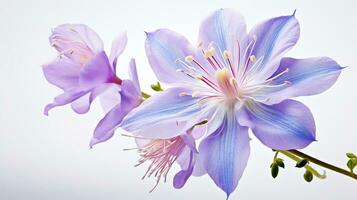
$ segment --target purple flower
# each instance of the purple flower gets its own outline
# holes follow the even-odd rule
[[[124,129],[146,138],[166,139],[180,136],[196,124],[204,120],[208,120],[206,136],[199,145],[199,160],[208,174],[212,178],[216,185],[226,192],[227,197],[235,190],[246,166],[250,152],[248,130],[251,129],[255,136],[269,148],[281,150],[292,149],[300,149],[305,147],[315,140],[315,125],[313,117],[309,109],[303,104],[290,98],[321,93],[333,85],[340,73],[342,68],[332,59],[325,57],[298,59],[283,57],[286,52],[295,45],[299,37],[299,24],[294,14],[290,16],[283,16],[270,19],[258,24],[248,34],[243,17],[238,13],[229,9],[222,9],[216,11],[205,19],[200,27],[198,47],[194,47],[182,36],[170,30],[161,29],[147,34],[146,51],[150,64],[160,81],[173,86],[169,89],[153,96],[127,115],[121,124]]]
[[[117,58],[123,51],[126,45],[127,41],[126,33],[121,33],[113,43],[111,52],[109,58],[104,51],[103,43],[97,34],[91,29],[85,25],[78,24],[64,24],[55,28],[50,38],[51,45],[59,52],[59,56],[52,62],[43,66],[43,70],[47,81],[62,89],[63,93],[56,97],[52,103],[48,104],[45,108],[44,112],[47,116],[49,111],[55,107],[70,104],[73,110],[77,113],[82,114],[88,112],[92,101],[101,94],[110,92],[115,99],[115,104],[111,104],[105,117],[101,120],[96,128],[91,142],[91,146],[97,143],[107,140],[113,135],[113,131],[117,124],[119,124],[124,116],[133,108],[139,104],[141,96],[136,71],[135,61],[132,59],[130,64],[131,80],[123,80],[116,76],[116,70]]]

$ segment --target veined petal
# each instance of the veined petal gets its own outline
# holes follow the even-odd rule
[[[252,28],[249,34],[250,41],[256,38],[256,43],[252,52],[252,54],[258,59],[263,57],[262,64],[261,62],[260,68],[255,70],[257,74],[258,72],[256,79],[264,80],[272,75],[276,71],[279,66],[280,61],[283,55],[291,48],[295,45],[298,40],[300,32],[300,27],[298,22],[294,14],[290,16],[283,16],[270,19],[259,24]]]
[[[184,64],[178,61],[179,58],[184,62],[186,56],[193,55],[195,51],[187,39],[183,36],[173,31],[165,29],[160,29],[153,32],[147,33],[146,44],[145,46],[148,59],[151,66],[158,79],[162,82],[167,83],[176,83],[182,81],[192,81],[193,79],[186,75],[176,70],[185,68]]]
[[[103,83],[108,82],[112,79],[113,79],[115,75],[114,75],[112,70],[111,69],[108,58],[104,51],[96,55],[89,61],[84,65],[80,73],[79,79],[80,87],[84,89],[90,89],[95,87]]]
[[[248,129],[239,125],[234,114],[228,112],[220,127],[201,142],[199,149],[200,154],[205,168],[218,187],[225,191],[228,197],[236,188],[246,166],[250,152],[248,132]]]
[[[315,123],[312,114],[308,108],[300,102],[292,100],[285,100],[278,104],[272,105],[266,105],[255,102],[247,102],[244,110],[238,111],[239,124],[251,128],[256,137],[264,144],[270,148],[278,150],[300,149],[305,147],[315,140]]]
[[[64,58],[58,58],[53,61],[50,63],[43,66],[43,70],[45,77],[47,80],[49,82],[64,90],[70,90],[74,88],[78,87],[78,81],[79,73],[81,69],[81,65],[67,58],[63,57]]]
[[[300,59],[288,58],[283,58],[280,64],[279,68],[272,77],[281,73],[284,71],[288,70],[288,72],[279,77],[272,82],[272,84],[277,85],[282,84],[287,81],[290,83],[287,86],[278,90],[273,90],[268,92],[269,99],[268,104],[275,104],[292,97],[312,95],[318,94],[323,92],[332,86],[336,81],[339,76],[341,71],[343,68],[333,60],[327,57],[317,57],[315,58]]]
[[[199,36],[199,43],[203,48],[207,48],[211,43],[216,50],[222,52],[228,50],[231,56],[234,56],[234,60],[237,60],[236,54],[242,56],[247,45],[247,33],[245,21],[244,17],[238,12],[232,9],[219,9],[214,12],[205,19],[202,23],[200,27]],[[222,54],[215,59],[220,59],[222,64],[224,63]]]
[[[109,57],[109,61],[112,67],[113,67],[113,69],[114,73],[116,69],[117,59],[123,52],[126,46],[127,42],[127,36],[126,32],[121,32],[123,33],[120,33],[114,41],[113,40],[111,52]]]
[[[132,81],[126,80],[122,81],[120,96],[121,94],[121,102],[117,105],[112,108],[98,124],[94,132],[93,138],[90,143],[90,147],[101,142],[103,142],[109,139],[114,135],[114,131],[121,122],[124,117],[135,107],[139,104],[140,100],[140,94],[138,94]]]
[[[198,98],[194,98],[190,95],[181,95],[184,94],[189,94],[190,92],[188,89],[180,87],[174,87],[154,95],[149,98],[127,115],[120,126],[127,131],[149,138],[160,138],[162,139],[171,138],[186,132],[190,128],[197,122],[194,120],[200,120],[200,116],[195,117],[195,119],[187,120],[188,119],[201,111],[201,107],[197,103]]]
[[[66,56],[71,59],[77,62],[82,64],[89,60],[96,54],[104,50],[103,43],[99,36],[90,28],[88,26],[81,24],[63,24],[53,29],[53,33],[50,37],[50,42],[52,46],[54,46],[59,53]]]

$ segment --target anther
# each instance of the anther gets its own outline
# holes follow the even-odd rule
[[[186,62],[193,62],[194,59],[193,56],[189,55],[190,56],[186,56],[185,59]]]
[[[251,62],[255,62],[256,61],[256,57],[253,55],[252,54],[249,58]]]
[[[225,59],[229,58],[230,55],[228,51],[226,49],[223,53],[223,54],[225,58]]]

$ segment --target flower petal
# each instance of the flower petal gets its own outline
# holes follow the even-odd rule
[[[116,84],[112,84],[108,89],[101,94],[100,99],[101,105],[105,113],[107,113],[117,105],[120,104],[121,100],[120,92],[121,90],[121,86]]]
[[[129,76],[131,81],[132,79],[132,83],[133,82],[135,86],[137,91],[141,92],[141,90],[138,76],[137,71],[135,59],[131,59],[129,66]]]
[[[111,69],[108,58],[104,51],[96,55],[89,61],[84,65],[80,73],[79,79],[80,87],[84,89],[91,89],[99,85],[100,84],[107,82],[114,78],[114,75],[112,70]]]
[[[63,24],[53,29],[53,32],[50,38],[51,45],[55,47],[57,51],[71,59],[78,62],[82,64],[91,58],[96,54],[104,50],[103,43],[99,36],[90,28],[88,26],[81,24]]]
[[[74,88],[78,87],[78,79],[79,73],[81,69],[81,65],[67,58],[63,57],[64,58],[58,58],[56,59],[52,62],[43,66],[43,70],[46,80],[51,83],[64,90],[70,90]]]
[[[74,90],[69,90],[71,91],[66,91],[60,95],[56,96],[53,102],[47,105],[46,106],[44,110],[44,114],[47,115],[50,110],[55,107],[65,105],[70,103],[81,97],[87,93],[88,93],[88,91]]]
[[[111,66],[113,66],[113,71],[115,72],[117,62],[117,58],[122,54],[126,46],[127,42],[127,36],[126,32],[121,32],[123,33],[120,33],[114,41],[113,40],[111,51],[109,58],[109,63],[110,61]]]
[[[221,126],[201,142],[199,149],[200,155],[202,158],[203,163],[207,172],[216,184],[219,187],[226,192],[227,198],[236,188],[246,166],[249,157],[250,149],[249,144],[248,129],[239,125],[234,115],[228,113],[222,123]]]
[[[219,50],[222,54],[224,50],[228,50],[231,56],[242,55],[247,45],[247,33],[245,21],[244,17],[238,12],[232,9],[221,9],[217,10],[207,17],[202,23],[200,27],[199,36],[199,43],[206,49],[213,41],[213,46],[220,48],[216,50]],[[221,59],[224,57],[218,55],[216,59]],[[238,44],[239,46],[239,52],[238,52]],[[225,62],[222,59],[221,62]],[[233,59],[236,60],[236,58]]]
[[[173,180],[173,184],[176,189],[179,189],[183,187],[187,181],[188,179],[192,174],[194,167],[194,160],[193,162],[194,157],[194,153],[191,151],[190,150],[189,159],[189,163],[187,168],[180,171],[175,175]]]
[[[300,27],[298,22],[294,14],[290,16],[283,16],[270,19],[259,24],[252,28],[249,34],[249,37],[252,42],[256,36],[256,43],[252,52],[252,55],[255,55],[257,59],[263,57],[262,63],[259,68],[255,70],[258,74],[256,79],[260,79],[264,80],[272,75],[276,70],[279,66],[280,61],[283,55],[291,48],[295,45],[298,40],[300,32]]]
[[[91,92],[72,102],[71,106],[74,111],[79,114],[83,114],[88,112],[90,108],[90,106],[92,102],[95,98],[103,93],[114,84],[109,83],[105,83],[98,86],[91,90]]]
[[[318,94],[323,92],[332,86],[336,81],[339,76],[341,71],[343,68],[333,60],[327,57],[318,57],[314,58],[301,59],[287,58],[283,58],[281,62],[278,70],[271,76],[273,77],[279,74],[288,69],[289,71],[276,79],[271,84],[277,85],[282,84],[286,81],[290,82],[286,87],[276,90],[269,92],[269,104],[275,104],[292,97],[312,95]]]
[[[193,79],[182,73],[177,72],[178,69],[186,68],[185,67],[182,62],[178,62],[178,59],[185,59],[185,57],[191,55],[195,55],[195,51],[187,39],[183,36],[173,31],[165,29],[160,29],[150,33],[147,33],[146,44],[145,46],[148,59],[151,66],[158,79],[162,82],[167,83],[176,83],[182,81],[192,81]]]
[[[134,84],[128,80],[123,80],[121,87],[121,102],[117,105],[112,108],[98,124],[94,132],[93,138],[92,138],[90,143],[90,147],[101,142],[107,141],[109,139],[113,136],[115,130],[121,122],[124,117],[135,107],[139,104],[140,97],[135,88]]]
[[[149,138],[159,138],[163,139],[175,137],[184,133],[201,119],[197,117],[193,120],[187,120],[190,116],[194,116],[201,111],[201,107],[197,103],[197,98],[194,98],[190,95],[181,95],[184,93],[188,94],[190,92],[186,88],[178,87],[174,87],[154,95],[145,101],[138,107],[127,115],[120,126],[127,131]]]
[[[264,144],[270,148],[278,150],[300,149],[305,147],[315,140],[315,123],[312,114],[308,108],[300,102],[292,100],[286,100],[278,104],[272,105],[266,105],[254,102],[247,102],[243,112],[242,110],[238,111],[239,119],[239,123],[244,126],[251,128],[256,137]]]

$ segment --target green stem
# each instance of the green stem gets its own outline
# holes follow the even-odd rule
[[[276,151],[276,152],[273,159],[273,163],[276,161],[279,151]]]
[[[326,177],[325,172],[325,170],[323,174],[319,173],[319,172],[309,165],[305,165],[304,168],[309,171],[315,176],[321,179],[325,179]],[[288,151],[280,150],[278,151],[283,154],[293,160],[297,162],[301,160],[302,159],[298,157]]]
[[[317,159],[313,157],[301,152],[297,150],[289,150],[287,151],[279,151],[282,152],[288,152],[295,155],[305,159],[315,164],[320,166],[331,170],[336,172],[350,177],[357,180],[357,174],[351,173],[351,172],[341,168],[335,166]]]

